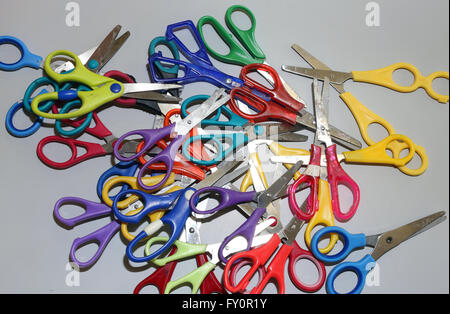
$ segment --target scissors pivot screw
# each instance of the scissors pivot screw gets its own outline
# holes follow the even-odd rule
[[[115,93],[119,93],[121,90],[122,89],[120,85],[116,83],[112,84],[110,88],[111,92]]]
[[[192,226],[189,230],[190,233],[194,233],[194,231],[195,231],[193,227]]]

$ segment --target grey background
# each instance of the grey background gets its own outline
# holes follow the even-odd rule
[[[131,293],[137,283],[154,270],[150,267],[128,264],[124,255],[125,243],[117,234],[93,268],[80,274],[80,286],[68,287],[65,283],[69,249],[74,238],[85,235],[107,223],[109,217],[66,230],[57,225],[52,216],[53,204],[62,196],[76,196],[98,201],[95,188],[98,177],[110,166],[110,156],[90,160],[67,170],[59,171],[45,166],[36,156],[36,146],[40,139],[54,132],[52,128],[44,128],[28,138],[14,138],[1,126],[0,137],[2,148],[0,170],[2,181],[0,192],[2,207],[0,234],[0,293]],[[448,71],[449,30],[448,1],[380,1],[380,27],[368,27],[365,23],[367,0],[330,1],[241,1],[254,12],[257,20],[256,37],[270,64],[278,70],[282,64],[306,65],[290,48],[291,44],[298,43],[335,70],[347,71],[376,69],[401,61],[413,64],[425,75],[439,70]],[[422,89],[406,94],[398,93],[382,87],[348,81],[344,87],[366,106],[390,122],[398,133],[407,135],[416,143],[425,147],[430,161],[428,170],[419,177],[410,177],[393,168],[361,165],[344,165],[345,170],[359,183],[362,195],[359,211],[345,226],[351,232],[377,233],[449,207],[448,104],[441,104],[430,98]],[[103,70],[116,69],[131,73],[141,82],[149,82],[146,70],[148,44],[153,37],[164,34],[166,25],[190,18],[196,23],[202,15],[211,15],[222,21],[227,8],[237,1],[166,0],[162,1],[78,1],[81,9],[81,26],[66,27],[66,1],[29,1],[17,0],[0,2],[0,35],[13,35],[23,40],[34,53],[44,56],[56,49],[66,49],[79,53],[99,43],[114,25],[120,24],[133,35]],[[436,227],[404,243],[380,259],[380,286],[365,287],[364,293],[449,293],[448,220]],[[1,116],[3,120],[9,107],[22,96],[29,83],[41,75],[40,70],[22,69],[15,72],[0,72]],[[138,111],[110,107],[101,112],[101,118],[116,135],[139,128],[148,127],[153,118]],[[239,214],[231,212],[203,225],[202,238],[207,244],[219,241],[243,220]],[[350,112],[332,89],[330,109],[330,122],[360,139],[358,129]],[[311,80],[279,71],[307,103],[311,104]],[[201,82],[185,87],[183,97],[213,91],[213,87]],[[176,279],[194,268],[194,262],[182,262],[175,272]],[[219,69],[237,76],[240,68],[211,60]],[[2,55],[14,59],[15,50],[1,46]],[[286,202],[282,201],[283,222],[287,222],[290,215]],[[448,81],[438,80],[436,87],[448,94]],[[287,293],[302,293],[287,279]],[[298,269],[311,281],[310,264]],[[352,254],[349,260],[356,260],[371,250],[362,250]],[[18,117],[16,121],[19,126],[27,126],[26,119]],[[395,76],[400,82],[408,77],[404,72]],[[355,279],[350,275],[342,279],[346,285]],[[375,133],[381,140],[383,133],[375,128]],[[310,142],[296,145],[308,149]],[[265,291],[272,294],[275,290],[272,285]],[[101,142],[86,135],[83,139]],[[144,289],[149,294],[156,290]],[[176,292],[189,292],[183,288]],[[215,275],[221,276],[220,268]]]

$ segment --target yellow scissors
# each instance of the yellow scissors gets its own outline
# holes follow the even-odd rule
[[[376,144],[376,142],[370,138],[367,131],[370,124],[378,124],[384,127],[387,131],[389,135],[394,135],[396,132],[389,122],[374,113],[358,101],[350,92],[346,92],[343,86],[343,82],[339,83],[335,83],[331,82],[330,85],[336,89],[340,95],[340,97],[346,104],[351,111],[357,123],[363,138],[367,145],[372,146]],[[409,169],[406,165],[398,166],[399,170],[408,175],[415,176],[422,174],[428,168],[428,156],[427,156],[424,148],[418,145],[414,145],[415,153],[421,158],[421,166],[416,169]],[[332,70],[326,65],[313,56],[303,48],[296,44],[292,45],[292,47],[300,56],[316,70],[324,70],[331,71],[330,74],[332,76]],[[400,159],[399,157],[404,150],[409,149],[409,144],[403,140],[398,140],[396,141],[390,141],[386,148],[392,152],[394,159]],[[301,69],[299,72],[293,69],[297,67],[282,66],[283,70],[296,74],[310,76],[303,73]],[[329,80],[334,81],[331,76]],[[316,77],[320,79],[320,74]]]

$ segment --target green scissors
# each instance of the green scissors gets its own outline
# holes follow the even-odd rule
[[[227,9],[225,16],[225,23],[232,34],[230,34],[218,20],[211,16],[204,16],[200,18],[197,24],[197,29],[208,52],[214,58],[225,63],[229,63],[243,66],[255,63],[262,63],[269,65],[266,61],[266,56],[256,41],[255,36],[256,19],[251,10],[241,5],[233,5]],[[210,25],[229,48],[228,54],[222,54],[216,51],[209,46],[205,38],[203,30],[204,25]],[[249,17],[251,24],[250,28],[246,30],[241,29],[232,21],[232,14],[236,12],[241,12]],[[285,81],[280,77],[282,83],[284,87],[291,96],[298,101],[305,103]],[[264,71],[258,71],[269,83],[273,84],[273,78]],[[237,40],[233,39],[233,34]]]

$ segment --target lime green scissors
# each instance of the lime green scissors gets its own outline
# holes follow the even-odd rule
[[[225,63],[229,63],[243,66],[255,63],[262,63],[269,65],[265,60],[266,56],[256,41],[255,36],[256,19],[251,10],[241,5],[233,5],[227,9],[225,16],[225,22],[232,35],[227,31],[217,19],[211,16],[204,16],[200,18],[197,24],[198,31],[206,48],[211,56],[216,59]],[[210,47],[207,42],[203,29],[204,25],[210,25],[216,32],[228,47],[230,51],[226,54],[221,54]],[[232,15],[236,12],[241,12],[249,17],[251,25],[248,30],[240,29],[232,20]],[[298,101],[305,103],[285,81],[280,77],[282,83],[284,87],[291,96]],[[274,79],[264,71],[257,71],[272,84]],[[238,40],[233,39],[233,34]]]
[[[66,50],[57,50],[49,54],[45,60],[44,65],[44,69],[47,75],[59,84],[67,82],[73,82],[80,83],[90,88],[92,90],[86,91],[67,90],[42,94],[34,98],[31,104],[32,111],[37,115],[45,118],[56,119],[69,119],[78,117],[89,113],[101,106],[122,97],[142,99],[154,100],[166,103],[178,103],[180,98],[154,92],[157,91],[181,88],[181,85],[171,84],[137,83],[122,83],[112,78],[104,76],[94,73],[105,64],[120,47],[124,43],[123,36],[116,40],[119,29],[109,34],[101,44],[97,48],[87,62],[85,67],[76,54]],[[52,113],[44,112],[39,109],[39,104],[49,100],[71,101],[76,99],[80,99],[81,103],[80,107],[73,111],[65,113]],[[65,61],[69,60],[73,65],[73,69],[67,72],[61,73],[52,67],[53,62],[61,59]]]

